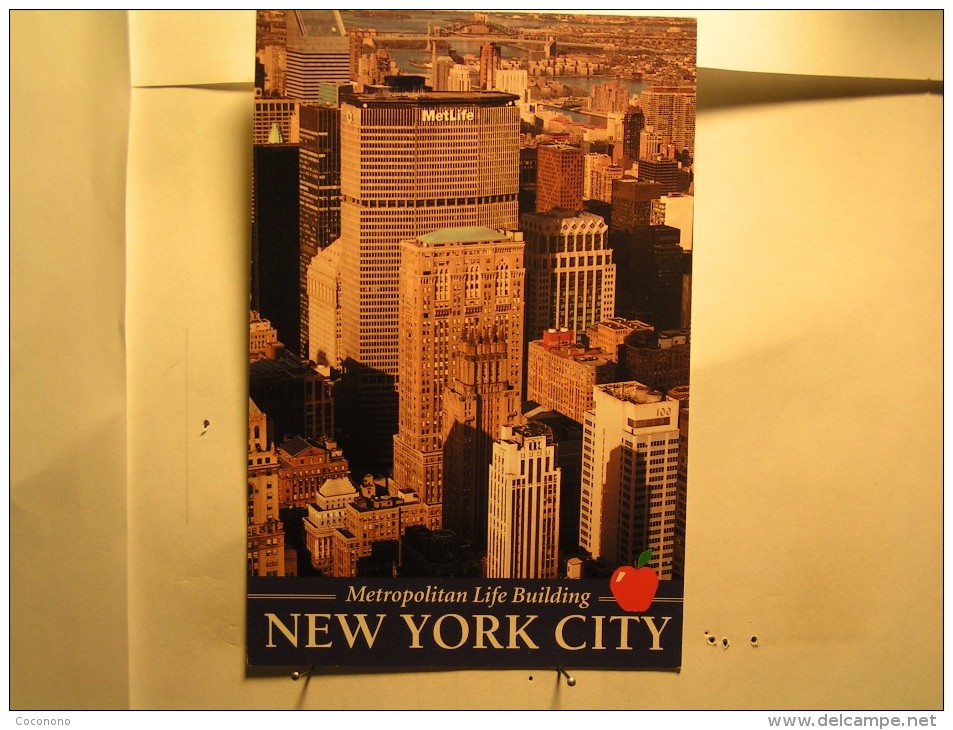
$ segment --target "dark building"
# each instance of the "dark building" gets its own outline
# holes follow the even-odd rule
[[[299,311],[301,354],[308,354],[308,323],[309,313],[307,289],[307,272],[309,264],[316,253],[329,245],[340,235],[341,217],[340,110],[335,107],[302,104],[299,109],[299,221],[300,236],[299,265]]]
[[[634,162],[638,161],[639,156],[640,140],[641,133],[645,127],[645,117],[640,108],[631,107],[623,116],[622,124],[623,140],[623,156],[625,159],[625,167],[629,167]]]
[[[288,436],[299,435],[312,440],[334,435],[335,424],[333,398],[334,381],[320,373],[299,357],[279,346],[273,357],[267,357],[252,361],[249,366],[249,395],[273,424],[273,432],[277,442]]]
[[[617,269],[617,280],[627,282],[626,286],[617,287],[615,315],[627,319],[638,319],[652,324],[658,329],[680,328],[682,320],[683,251],[679,245],[680,230],[669,226],[636,226],[631,230],[620,230],[610,237],[610,244]]]
[[[618,180],[614,180],[612,184],[612,202],[611,231],[623,230],[630,231],[641,226],[647,226],[651,224],[653,204],[662,197],[662,186],[656,182],[639,180],[629,177],[624,177]]]
[[[427,577],[467,577],[478,578],[482,576],[481,555],[473,550],[470,544],[461,540],[454,532],[447,530],[431,530],[423,525],[411,525],[406,528],[401,539],[400,568],[400,576]]]
[[[555,450],[556,465],[561,469],[560,488],[560,526],[558,540],[560,554],[575,554],[579,548],[579,528],[583,429],[581,424],[558,412],[540,407],[524,414],[532,421],[542,423],[550,429]]]
[[[640,159],[638,163],[638,180],[658,182],[662,188],[662,194],[666,195],[675,192],[679,192],[679,166],[675,160],[659,159],[654,160]]]
[[[257,311],[277,329],[279,338],[291,352],[302,353],[300,331],[301,316],[299,290],[301,284],[300,273],[298,180],[299,152],[298,145],[286,144],[254,145],[253,152],[252,246],[251,308]]]
[[[688,331],[677,329],[646,333],[641,333],[620,346],[620,365],[625,379],[638,381],[657,391],[664,393],[674,388],[688,384],[690,375],[690,340]]]
[[[518,206],[519,214],[535,211],[536,201],[537,171],[537,147],[521,147],[519,153],[519,189]]]

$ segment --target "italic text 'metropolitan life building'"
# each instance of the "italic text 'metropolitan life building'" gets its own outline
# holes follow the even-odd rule
[[[515,230],[518,220],[519,112],[514,95],[500,93],[440,92],[418,93],[385,92],[353,95],[341,104],[341,277],[342,352],[344,359],[347,407],[346,440],[360,444],[363,452],[387,465],[391,458],[391,439],[397,428],[399,242],[442,229],[479,226]]]

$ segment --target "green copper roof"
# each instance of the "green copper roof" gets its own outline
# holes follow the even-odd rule
[[[441,229],[418,237],[419,241],[428,244],[461,243],[507,240],[508,235],[499,231],[485,227],[460,227]]]

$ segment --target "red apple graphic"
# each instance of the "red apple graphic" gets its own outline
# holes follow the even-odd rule
[[[651,550],[646,550],[639,556],[638,567],[628,566],[621,566],[615,570],[610,579],[610,589],[618,604],[623,610],[631,612],[639,612],[646,611],[651,605],[657,591],[659,580],[657,573],[646,565],[651,559]]]

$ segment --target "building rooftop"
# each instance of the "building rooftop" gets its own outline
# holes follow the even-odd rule
[[[646,385],[636,381],[627,381],[623,382],[597,385],[596,388],[620,400],[626,401],[637,404],[653,403],[661,401],[664,398],[662,394]]]
[[[346,496],[358,493],[357,490],[348,477],[336,477],[325,480],[318,490],[324,497]]]
[[[384,91],[377,93],[356,93],[348,96],[345,101],[353,106],[424,106],[428,107],[454,105],[485,106],[506,106],[515,104],[520,98],[515,95],[496,91],[476,92],[448,91],[404,92]]]
[[[442,245],[452,243],[470,243],[508,240],[513,238],[511,233],[499,231],[486,227],[460,227],[440,229],[420,236],[415,240],[427,245]]]
[[[298,10],[290,12],[288,20],[293,34],[295,30],[303,37],[311,38],[318,37],[344,38],[348,36],[339,10]]]

